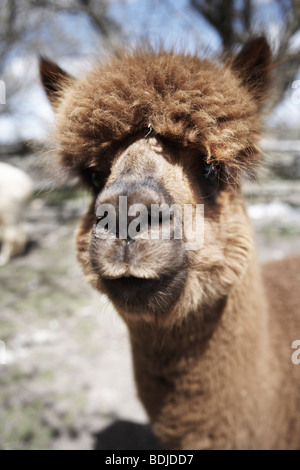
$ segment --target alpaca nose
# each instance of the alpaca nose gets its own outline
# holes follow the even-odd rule
[[[97,221],[94,227],[90,247],[90,258],[93,267],[105,282],[114,282],[110,287],[106,284],[107,289],[115,289],[115,279],[134,278],[150,280],[164,278],[170,273],[176,271],[177,267],[182,265],[184,253],[181,237],[174,236],[176,216],[172,217],[171,213],[175,205],[165,188],[148,177],[146,181],[130,183],[116,181],[105,187],[98,197],[96,213]],[[128,290],[128,283],[122,289]]]
[[[151,229],[159,228],[165,220],[161,209],[170,207],[172,202],[170,197],[163,187],[151,180],[143,183],[125,184],[115,183],[107,187],[101,194],[97,206],[97,222],[113,236],[118,239],[126,240],[128,243],[136,238],[142,238]]]

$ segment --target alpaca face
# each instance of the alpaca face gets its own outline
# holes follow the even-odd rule
[[[266,87],[270,50],[265,40],[261,38],[251,42],[229,63],[219,68],[210,62],[187,56],[177,56],[165,53],[137,52],[95,69],[87,78],[76,81],[51,62],[42,61],[41,75],[46,90],[57,114],[57,138],[63,165],[79,175],[92,191],[93,199],[89,210],[77,234],[78,256],[88,280],[98,290],[108,296],[122,316],[128,321],[171,319],[175,322],[190,312],[212,306],[223,299],[244,274],[252,251],[252,238],[239,187],[239,175],[242,171],[252,173],[260,154],[255,144],[259,133],[258,111]],[[172,211],[170,218],[158,217],[152,211],[152,207],[176,207],[183,215],[187,204],[196,215],[197,204],[204,207],[204,218],[200,222],[204,228],[203,242],[190,248],[183,217],[177,219]],[[111,226],[101,223],[110,211],[114,218]],[[141,215],[139,228],[132,237],[129,230],[137,227],[136,214]],[[190,226],[196,225],[193,217]],[[168,237],[162,235],[168,229]]]
[[[246,268],[252,249],[252,240],[243,204],[237,187],[228,183],[222,169],[214,170],[196,150],[177,149],[156,137],[139,138],[118,153],[113,160],[104,185],[97,193],[78,233],[78,247],[79,259],[88,278],[96,289],[106,294],[125,318],[131,321],[134,314],[151,322],[156,314],[162,314],[166,320],[172,314],[174,319],[192,310],[196,310],[220,300],[241,277]],[[204,218],[199,221],[204,224],[204,241],[200,248],[194,247],[187,249],[187,241],[182,219],[182,238],[175,239],[171,220],[158,220],[158,227],[151,219],[151,205],[163,205],[180,207],[184,211],[187,204],[195,208],[197,204],[204,206]],[[139,233],[132,238],[127,233],[123,239],[118,232],[120,197],[126,196],[126,204],[120,214],[128,213],[133,206],[135,212],[141,204],[148,209],[146,222]],[[109,204],[115,209],[117,228],[112,237],[102,238],[98,228],[97,210],[103,205],[105,210]],[[165,223],[170,229],[170,238],[161,238]],[[94,183],[101,180],[96,170],[92,170]],[[127,215],[127,229],[132,219]],[[159,238],[153,239],[156,230]],[[154,224],[154,232],[150,231]]]
[[[182,171],[174,166],[162,144],[155,138],[141,138],[129,145],[125,150],[121,150],[113,162],[104,188],[97,196],[95,206],[96,214],[103,203],[112,206],[116,213],[116,226],[111,237],[100,238],[97,233],[98,229],[97,221],[93,226],[90,248],[90,264],[97,278],[97,288],[105,292],[119,309],[126,305],[131,312],[163,312],[176,302],[184,285],[186,276],[186,259],[182,239],[174,239],[171,219],[166,216],[162,220],[162,214],[154,221],[153,207],[171,207],[175,201],[182,204],[189,186],[182,184]],[[184,192],[179,198],[165,176],[167,175]],[[145,213],[145,220],[140,223],[137,231],[132,230],[138,221],[135,217],[137,208],[139,214]],[[167,237],[162,239],[162,231],[169,228],[168,233],[163,234]],[[125,227],[120,226],[126,212]]]

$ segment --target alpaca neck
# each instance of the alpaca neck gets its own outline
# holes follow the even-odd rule
[[[173,429],[173,447],[184,445],[176,441],[176,419],[182,423],[182,415],[187,414],[186,435],[189,436],[189,426],[193,429],[201,423],[209,422],[216,413],[224,414],[233,409],[237,399],[241,401],[241,394],[246,397],[255,396],[270,366],[265,352],[269,345],[267,329],[267,313],[257,263],[253,260],[245,276],[223,301],[218,302],[214,310],[202,311],[198,315],[192,314],[181,325],[170,330],[153,325],[130,329],[135,375],[140,398],[157,430],[168,425]],[[193,417],[192,408],[198,418]]]

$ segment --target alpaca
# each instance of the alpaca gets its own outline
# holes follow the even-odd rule
[[[1,245],[0,260],[0,266],[3,266],[9,262],[10,258],[16,255],[22,254],[25,250],[27,243],[27,236],[25,228],[22,222],[24,215],[24,211],[29,200],[33,192],[33,184],[28,175],[21,170],[7,163],[0,162],[0,241]]]
[[[189,55],[153,50],[150,46],[121,53],[118,58],[111,58],[80,79],[73,78],[51,61],[42,58],[40,68],[41,80],[56,114],[55,138],[61,163],[68,173],[77,175],[91,190],[92,203],[77,233],[78,258],[88,281],[96,290],[107,295],[128,327],[138,394],[146,410],[155,433],[167,449],[297,449],[300,443],[300,369],[291,362],[292,346],[300,327],[298,286],[300,261],[296,259],[270,264],[261,269],[256,258],[252,231],[241,192],[242,175],[254,176],[261,159],[259,143],[263,104],[270,84],[272,54],[265,37],[249,39],[239,53],[219,63]],[[153,239],[146,236],[152,227],[152,204],[174,204],[178,206],[204,204],[204,244],[198,249],[186,249],[186,238]],[[115,208],[119,225],[124,211],[120,210],[121,196],[127,196],[125,211],[137,202],[149,211],[148,224],[140,224],[140,231],[135,237],[121,236],[119,230],[103,238],[99,233],[109,233],[108,225],[97,228],[103,217],[97,210],[107,203]],[[163,231],[164,223],[161,217],[157,226]]]

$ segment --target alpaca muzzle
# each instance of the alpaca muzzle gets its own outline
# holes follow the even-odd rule
[[[170,284],[182,270],[185,262],[185,254],[182,239],[176,239],[176,209],[171,198],[163,188],[149,177],[144,183],[136,183],[116,182],[105,188],[99,196],[96,205],[96,216],[90,248],[91,263],[97,274],[101,279],[109,296],[118,299],[126,296],[126,302],[137,299],[141,294],[146,298],[155,295],[163,285]]]

